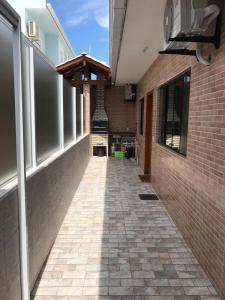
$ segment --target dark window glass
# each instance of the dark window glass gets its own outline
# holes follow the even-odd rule
[[[15,119],[15,112],[14,93],[13,52],[13,42],[14,36],[12,27],[8,23],[8,22],[0,16],[0,81],[0,89],[1,93],[0,98],[0,136],[1,140],[0,147],[0,155],[1,159],[0,168],[0,183],[2,183],[16,175],[16,142]]]
[[[176,79],[167,84],[161,88],[161,102],[160,109],[161,115],[160,138],[159,142],[164,145],[181,154],[186,155],[187,149],[187,142],[188,120],[189,105],[190,87],[190,72],[188,72]]]
[[[139,132],[142,136],[143,135],[144,129],[144,99],[141,99],[140,102],[140,123]]]

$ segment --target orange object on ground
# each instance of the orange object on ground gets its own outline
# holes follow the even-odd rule
[[[121,146],[121,150],[122,152],[126,152],[126,147],[122,145]]]

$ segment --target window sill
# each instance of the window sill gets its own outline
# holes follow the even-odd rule
[[[165,145],[158,143],[156,144],[159,146],[164,150],[166,150],[171,154],[175,154],[173,155],[177,157],[177,156],[186,160],[187,159],[187,155],[182,154],[176,151],[172,150],[173,149]]]
[[[83,135],[85,136],[79,138],[78,140],[71,143],[61,150],[59,150],[52,154],[45,160],[35,167],[32,167],[26,171],[26,178],[27,180],[39,172],[43,169],[47,167],[57,159],[60,157],[84,139],[90,134],[87,133]],[[0,200],[5,197],[10,193],[17,189],[18,182],[17,178],[14,178],[10,181],[9,181],[1,186],[0,187]]]

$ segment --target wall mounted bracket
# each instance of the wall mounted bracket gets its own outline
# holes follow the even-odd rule
[[[221,9],[216,5],[211,5],[204,10],[203,19],[210,15],[212,15],[208,22],[208,28],[212,21],[216,20],[216,23],[214,35],[208,35],[210,36],[203,35],[199,32],[200,33],[178,36],[173,38],[169,38],[168,42],[192,43],[196,43],[196,50],[181,49],[177,48],[178,49],[169,48],[163,51],[160,51],[159,54],[171,54],[178,55],[195,56],[197,60],[201,63],[205,65],[211,65],[211,55],[206,59],[204,56],[204,51],[203,44],[213,44],[216,50],[220,48],[221,40],[222,13]]]
[[[160,51],[159,50],[159,54],[165,54],[169,55],[168,54],[176,55],[191,56],[195,56],[196,58],[196,50],[179,49],[166,49],[168,50]]]
[[[222,18],[222,13],[221,11],[218,17],[217,17],[215,33],[213,36],[194,35],[192,36],[180,36],[172,38],[169,39],[169,42],[189,42],[194,43],[192,42],[201,43],[209,43],[214,44],[215,48],[218,49],[220,48],[220,38],[221,34]]]

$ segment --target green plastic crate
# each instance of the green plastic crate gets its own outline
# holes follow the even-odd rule
[[[125,153],[120,151],[115,151],[114,155],[116,159],[121,159],[125,157]]]

